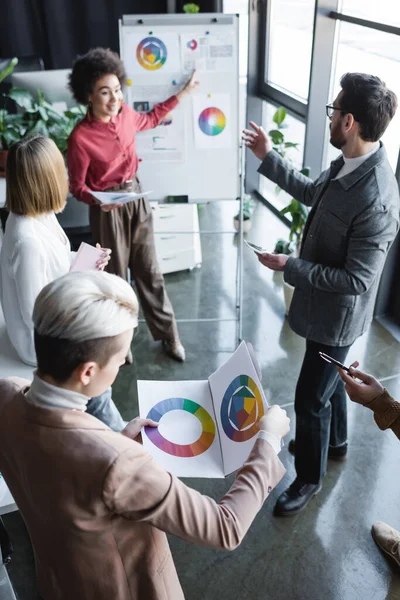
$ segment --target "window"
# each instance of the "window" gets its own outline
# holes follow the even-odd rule
[[[342,0],[341,12],[347,15],[399,27],[400,25],[400,3],[396,0],[381,0],[377,1],[369,0]]]
[[[248,24],[249,20],[248,16],[249,0],[224,0],[223,5],[223,11],[227,14],[240,14],[239,21],[239,75],[241,78],[247,76],[248,48]]]
[[[300,144],[297,149],[292,148],[288,149],[286,157],[290,160],[297,169],[302,169],[304,146],[305,124],[287,113],[284,123],[286,126],[282,131],[287,142],[292,142]],[[291,200],[291,196],[282,190],[277,193],[277,186],[265,177],[260,176],[260,182],[259,193],[263,196],[273,205],[279,210],[285,207]],[[277,107],[267,102],[263,102],[263,115],[262,126],[267,133],[272,129],[276,129],[276,125],[273,121],[273,117],[277,109]]]
[[[270,18],[267,24],[268,29],[266,54],[267,58],[267,66],[266,79],[267,83],[304,101],[308,99],[313,32],[315,0],[270,0]]]
[[[347,72],[366,72],[376,75],[382,79],[390,89],[394,91],[400,101],[400,37],[368,28],[343,22],[339,22],[337,26],[339,27],[336,63],[332,88],[332,95],[330,100],[334,99],[340,90],[340,77]],[[400,109],[396,114],[382,138],[391,166],[395,171],[399,153],[400,127]],[[327,165],[338,155],[338,150],[329,146]],[[358,4],[357,0],[345,0],[354,4]]]

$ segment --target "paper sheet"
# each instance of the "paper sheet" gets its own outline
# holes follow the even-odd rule
[[[117,204],[125,204],[130,202],[136,199],[148,196],[153,192],[151,191],[137,193],[120,191],[116,192],[104,192],[90,191],[91,194],[104,205]]]
[[[136,149],[139,159],[146,160],[176,162],[183,162],[185,158],[185,139],[184,116],[182,108],[178,106],[163,118],[159,126],[153,129],[137,133],[136,138]],[[140,108],[140,103],[151,110],[154,105],[150,100],[143,102],[134,102],[134,108]]]
[[[70,267],[70,271],[77,271],[92,270],[97,268],[96,264],[101,257],[103,252],[102,249],[99,249],[84,242],[82,242],[78,250],[74,260]]]
[[[214,373],[209,378],[214,408],[220,438],[225,476],[231,473],[243,465],[252,449],[259,430],[256,423],[267,410],[268,405],[254,365],[245,342],[242,342],[231,358]]]
[[[231,72],[235,69],[234,52],[234,38],[232,33],[222,33],[216,34],[202,35],[194,34],[181,34],[180,38],[182,67],[185,73],[190,73],[196,68],[199,73],[214,73]]]
[[[224,149],[232,147],[232,126],[231,119],[230,98],[229,94],[195,94],[192,98],[193,116],[194,138],[195,146],[199,149],[209,150],[214,149]]]
[[[134,86],[125,90],[128,92],[128,102],[131,107],[138,112],[148,112],[154,105],[156,103],[164,102],[179,91],[183,86],[187,79],[186,76],[177,79],[175,85],[171,82],[160,85],[158,81],[157,84],[153,84]]]
[[[183,477],[201,477],[224,478],[221,452],[219,440],[215,427],[215,418],[208,381],[138,381],[139,410],[141,416],[152,418],[160,423],[159,428],[146,428],[142,434],[144,447],[149,451],[156,461],[173,474]]]
[[[139,34],[135,32],[128,33],[125,37],[124,60],[128,73],[128,77],[132,77],[133,81],[137,75],[146,76],[150,80],[157,80],[159,74],[172,74],[181,72],[180,58],[179,39],[178,34],[173,32],[162,33],[158,34],[156,28],[152,33],[148,32]]]

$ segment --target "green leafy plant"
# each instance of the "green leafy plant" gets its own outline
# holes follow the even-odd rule
[[[49,137],[50,127],[54,124],[68,121],[65,116],[54,110],[50,104],[46,101],[42,92],[37,90],[38,97],[37,101],[29,91],[19,88],[12,88],[7,95],[10,99],[14,101],[16,105],[23,109],[22,121],[25,129],[24,136],[29,136],[35,134],[41,134]]]
[[[274,252],[285,254],[292,254],[299,248],[304,227],[308,214],[307,208],[297,200],[293,198],[287,206],[280,211],[281,215],[290,214],[291,220],[289,240],[279,239],[276,243]],[[289,149],[293,149],[298,150],[299,144],[287,140],[283,131],[287,128],[286,120],[287,112],[283,107],[279,107],[273,115],[273,122],[277,126],[269,131],[269,135],[271,138],[274,150],[283,158],[290,159],[287,155]],[[299,171],[306,176],[309,176],[310,170],[307,166]],[[276,194],[280,192],[279,186],[276,187]]]
[[[7,150],[13,143],[17,141],[23,137],[23,132],[22,115],[17,115],[9,114],[6,109],[0,109],[0,150]]]
[[[243,202],[243,219],[244,221],[249,220],[251,219],[253,206],[254,206],[254,202],[250,195],[249,194],[245,194]],[[234,219],[239,220],[240,216],[240,212],[235,215]]]
[[[80,106],[74,107],[62,113],[55,110],[50,103],[47,102],[41,90],[37,89],[37,100],[29,91],[18,88],[12,88],[6,96],[14,101],[23,111],[22,115],[11,115],[17,118],[19,127],[11,141],[14,142],[21,138],[36,134],[40,134],[52,138],[62,153],[66,153],[68,138],[77,122],[83,118],[86,112],[84,107]]]
[[[187,14],[195,14],[199,12],[200,11],[200,7],[197,4],[193,3],[188,3],[184,5],[183,6],[183,11]]]
[[[7,150],[10,146],[13,143],[21,138],[21,133],[23,130],[22,119],[22,115],[8,114],[10,113],[4,108],[0,110],[0,146],[2,150]],[[13,72],[14,68],[18,62],[18,58],[13,58],[0,73],[0,83]]]
[[[77,105],[64,112],[64,116],[67,120],[52,124],[49,130],[49,136],[52,138],[63,155],[67,152],[68,139],[76,124],[83,119],[86,114],[86,108],[81,105]]]
[[[0,146],[2,150],[7,150],[14,143],[25,137],[36,134],[41,134],[53,139],[60,151],[64,154],[67,149],[68,138],[76,124],[86,115],[86,108],[80,105],[69,109],[63,113],[57,112],[45,98],[43,92],[38,88],[37,93],[37,100],[29,91],[19,88],[13,88],[3,96],[11,100],[22,110],[17,114],[10,114],[6,108],[0,110]],[[0,73],[0,82],[12,73],[18,59],[14,58]]]
[[[15,67],[18,63],[18,58],[14,57],[6,66],[0,73],[0,83],[7,77],[12,74],[13,71]]]

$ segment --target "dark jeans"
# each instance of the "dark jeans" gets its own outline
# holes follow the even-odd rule
[[[97,418],[113,430],[119,432],[126,427],[123,419],[112,398],[112,391],[110,386],[102,395],[90,399],[87,405],[87,413]]]
[[[305,356],[297,384],[295,398],[296,428],[296,442],[295,465],[298,478],[305,483],[318,483],[324,476],[326,472],[328,446],[338,446],[344,444],[347,440],[347,401],[343,382],[340,378],[336,367],[320,358],[318,352],[322,351],[344,364],[350,346],[334,347],[316,343],[307,340]]]

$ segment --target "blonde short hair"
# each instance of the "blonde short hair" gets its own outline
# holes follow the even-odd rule
[[[136,327],[138,323],[138,303],[135,293],[130,285],[120,277],[100,271],[91,271],[71,272],[53,281],[45,286],[36,299],[33,312],[33,322],[35,330],[41,336],[66,339],[75,342],[80,342],[116,336]]]
[[[71,272],[52,282],[43,288],[36,300],[33,313],[34,335],[38,372],[43,375],[49,375],[57,382],[66,382],[79,366],[92,360],[102,368],[121,350],[121,335],[132,331],[138,322],[138,303],[135,293],[129,284],[117,276],[97,271]]]
[[[6,168],[7,187],[6,192],[6,207],[10,212],[15,214],[34,217],[44,213],[54,212],[59,214],[65,206],[68,190],[67,176],[63,156],[51,139],[41,135],[37,135],[22,140],[12,145],[8,152]]]

